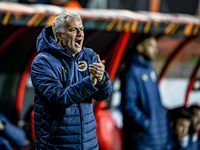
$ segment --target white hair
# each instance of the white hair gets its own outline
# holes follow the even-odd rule
[[[70,12],[65,12],[67,11],[63,12],[57,16],[54,20],[52,24],[52,31],[54,35],[56,42],[57,40],[57,38],[55,34],[56,31],[60,31],[62,33],[66,32],[65,31],[66,19],[70,17],[71,18],[80,18],[78,19],[82,20],[80,15],[78,13]]]

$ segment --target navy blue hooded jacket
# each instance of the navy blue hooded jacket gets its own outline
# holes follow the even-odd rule
[[[31,73],[31,77],[35,92],[34,105],[34,123],[36,142],[36,149],[47,149],[49,150],[54,149],[65,150],[63,149],[89,150],[98,149],[98,144],[96,136],[96,124],[93,112],[92,98],[98,101],[107,99],[112,94],[112,87],[108,75],[105,71],[106,81],[102,83],[98,83],[94,86],[89,77],[88,65],[96,62],[96,54],[92,49],[84,48],[74,57],[73,56],[68,48],[61,48],[54,39],[51,26],[43,29],[43,30],[38,37],[36,45],[39,53],[32,62]]]
[[[151,62],[148,60],[141,59],[139,55],[135,53],[132,57],[130,65],[123,73],[122,79],[121,84],[122,82],[122,98],[121,105],[123,113],[123,146],[124,150],[129,149],[134,150],[132,149],[141,150],[147,149],[158,150],[163,150],[167,148],[168,130],[167,115],[166,115],[164,107],[162,106],[158,88],[156,75],[151,65]]]

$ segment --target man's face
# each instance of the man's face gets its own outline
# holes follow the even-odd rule
[[[142,42],[144,46],[144,53],[143,53],[147,58],[151,59],[155,59],[158,53],[157,43],[155,38],[153,37],[151,37],[146,39]]]
[[[183,118],[182,118],[178,120],[176,126],[175,131],[178,136],[178,138],[182,138],[188,134],[188,131],[191,123],[190,120]]]
[[[193,121],[193,126],[196,131],[199,131],[200,129],[200,109],[196,108],[193,110],[192,123]]]
[[[81,51],[84,38],[84,31],[83,33],[84,28],[82,22],[79,18],[72,18],[68,17],[66,20],[66,25],[65,32],[66,33],[62,34],[62,46],[64,47],[68,47],[72,53],[73,54],[75,54]]]

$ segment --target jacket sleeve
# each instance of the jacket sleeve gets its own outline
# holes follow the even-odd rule
[[[22,128],[18,127],[13,124],[1,113],[0,114],[0,119],[3,123],[5,127],[3,131],[1,132],[3,132],[3,136],[7,139],[8,139],[11,144],[13,144],[13,146],[15,146],[19,147],[23,145],[26,138],[26,136],[25,132]]]
[[[95,92],[97,91],[97,89],[90,80],[89,77],[84,78],[81,82],[78,82],[69,86],[65,87],[64,87],[51,68],[51,66],[47,60],[42,57],[43,58],[36,59],[33,61],[31,69],[31,75],[33,86],[34,84],[35,91],[38,91],[45,101],[49,102],[49,103],[59,107],[66,107],[75,103],[77,103],[85,99],[90,96]]]
[[[109,77],[108,73],[105,71],[104,74],[106,78],[106,80],[102,83],[97,83],[96,88],[97,86],[98,91],[94,94],[93,93],[93,97],[96,101],[100,101],[105,100],[112,94],[113,90]]]
[[[122,103],[121,107],[122,106],[123,113],[129,117],[127,118],[131,118],[131,120],[139,126],[143,128],[144,130],[148,130],[150,125],[150,120],[146,115],[138,106],[138,105],[137,101],[139,96],[139,92],[137,86],[136,78],[135,78],[133,73],[131,71],[126,73],[122,80],[123,84],[124,85],[122,91],[123,89],[123,98],[121,102]]]

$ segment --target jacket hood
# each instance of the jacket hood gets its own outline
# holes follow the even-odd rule
[[[132,57],[132,62],[134,62],[138,64],[139,65],[145,66],[146,67],[151,66],[151,62],[152,61],[141,58],[139,54],[138,53],[134,53]]]
[[[38,53],[42,52],[46,52],[50,53],[59,57],[73,57],[71,52],[67,47],[63,48],[61,48],[54,38],[54,36],[52,30],[52,26],[47,26],[49,27],[45,27],[41,32],[37,38],[36,45],[36,46]]]

